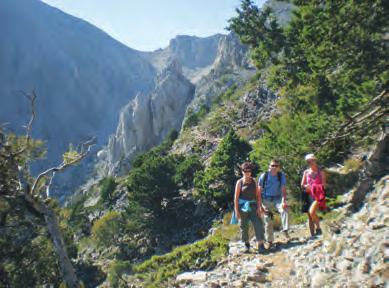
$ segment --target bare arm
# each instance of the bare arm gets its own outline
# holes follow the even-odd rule
[[[287,185],[286,179],[286,175],[283,173],[281,173],[281,180],[282,188],[281,186],[282,198],[282,203],[285,204],[286,204],[287,197],[286,188],[286,183]]]
[[[258,185],[258,192],[261,196],[262,195],[263,189],[262,187]]]
[[[257,205],[258,207],[262,207],[262,196],[261,198],[262,192],[262,188],[256,184],[258,183],[255,182],[255,179],[254,181],[256,186],[256,195]]]
[[[262,202],[262,187],[261,187],[255,183],[256,185],[256,192],[257,208],[257,215],[259,216],[261,215],[263,211]]]
[[[285,203],[286,203],[287,198],[286,197],[286,186],[282,186],[282,202]]]
[[[308,170],[304,171],[303,177],[301,183],[301,188],[303,188],[307,193],[309,190],[309,188],[307,184],[307,171]]]
[[[306,171],[304,171],[304,172],[301,183],[301,187],[304,188],[306,183]]]
[[[242,180],[238,180],[235,187],[234,204],[234,208],[235,214],[237,219],[240,219],[239,203],[240,189],[240,181]]]

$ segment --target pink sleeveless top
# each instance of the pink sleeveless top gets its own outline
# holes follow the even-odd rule
[[[321,171],[320,168],[317,173],[310,173],[309,170],[306,170],[307,183],[312,186],[312,185],[317,184],[323,184],[322,182],[322,178]]]
[[[325,191],[323,186],[321,170],[320,169],[315,173],[309,173],[308,170],[306,175],[307,179],[307,183],[311,186],[310,194],[319,204],[319,208],[323,210],[326,209]]]

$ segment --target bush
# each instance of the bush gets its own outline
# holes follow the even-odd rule
[[[99,246],[106,246],[114,245],[118,243],[118,238],[120,235],[120,230],[122,229],[123,225],[122,215],[115,211],[108,211],[105,215],[95,222],[92,228],[92,232],[93,238]]]
[[[220,143],[217,149],[212,156],[210,166],[203,172],[202,170],[195,175],[195,187],[198,192],[199,197],[209,201],[215,201],[218,206],[226,206],[228,202],[231,202],[233,198],[235,184],[240,175],[239,165],[244,162],[248,153],[251,149],[251,146],[245,141],[239,138],[233,130],[230,130]]]
[[[175,177],[174,175],[174,180],[179,187],[183,189],[188,189],[192,187],[196,171],[200,171],[204,169],[203,165],[200,159],[197,155],[191,155],[184,158],[183,158],[181,162],[180,160],[176,168]]]
[[[198,125],[203,118],[208,114],[209,110],[209,108],[204,104],[202,104],[197,112],[195,112],[192,110],[188,111],[188,113],[183,125],[183,129],[187,129],[194,126]]]
[[[100,188],[100,194],[101,198],[104,203],[109,204],[112,202],[113,198],[113,192],[114,192],[117,185],[117,184],[114,177],[105,177],[105,178],[101,180],[99,184]]]
[[[167,254],[159,256],[154,256],[150,259],[140,264],[133,266],[133,272],[135,272],[135,277],[144,281],[143,284],[149,287],[159,287],[169,279],[185,271],[189,271],[203,269],[210,269],[214,267],[220,259],[226,255],[228,251],[228,240],[219,236],[212,236],[208,238],[189,245],[182,246],[175,249],[171,252]]]
[[[108,270],[108,275],[107,279],[110,284],[110,287],[128,287],[125,282],[122,278],[122,274],[130,272],[131,268],[131,264],[129,261],[125,261],[113,260],[110,264]]]

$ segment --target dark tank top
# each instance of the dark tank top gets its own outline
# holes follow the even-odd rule
[[[241,191],[240,192],[240,197],[238,198],[245,200],[256,200],[256,184],[253,178],[250,183],[243,183],[243,178],[239,180],[240,182]]]

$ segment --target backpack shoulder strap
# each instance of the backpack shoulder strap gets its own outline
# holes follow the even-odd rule
[[[282,184],[282,172],[279,171],[277,174],[280,187]]]
[[[263,182],[263,189],[265,189],[267,183],[268,177],[269,172],[267,171],[263,174],[261,175],[264,175]]]

